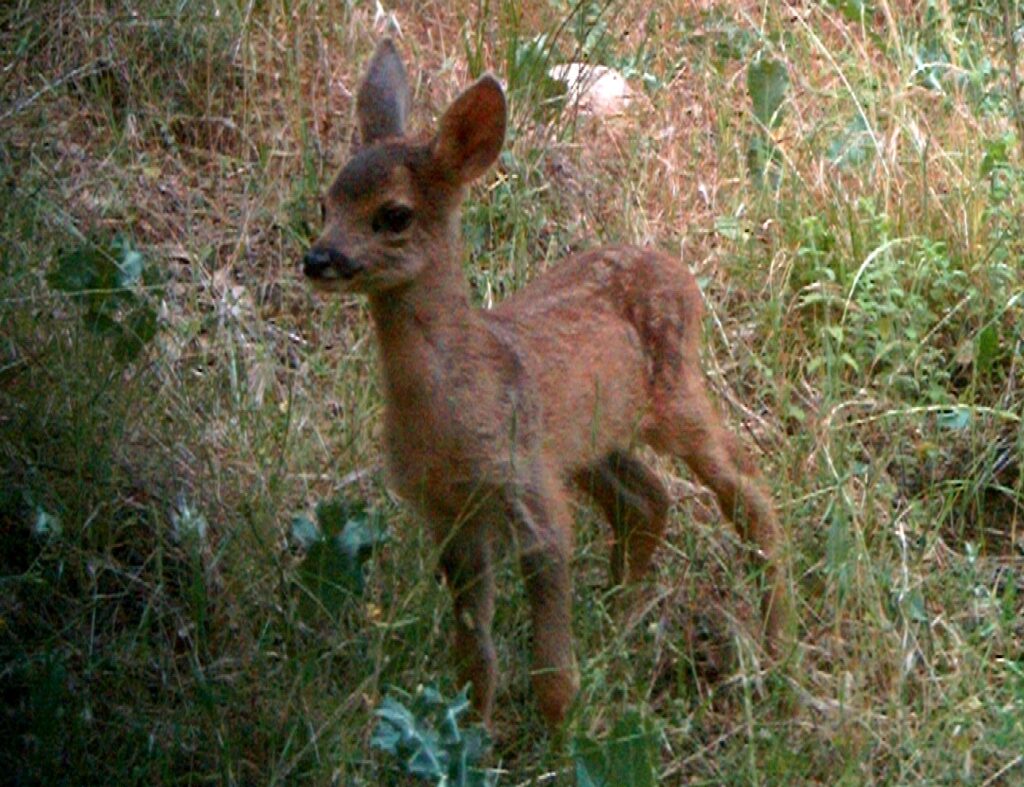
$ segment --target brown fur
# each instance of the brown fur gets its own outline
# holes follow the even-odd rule
[[[681,261],[657,251],[624,246],[602,248],[569,258],[491,311],[472,309],[460,264],[458,207],[467,182],[486,171],[500,150],[505,128],[505,103],[501,87],[486,76],[462,94],[445,115],[436,138],[420,145],[403,137],[407,97],[404,69],[390,41],[379,45],[360,93],[358,108],[363,144],[327,193],[325,230],[306,256],[305,272],[320,289],[366,293],[379,342],[386,405],[384,434],[388,467],[396,491],[424,517],[440,549],[455,608],[455,653],[462,680],[472,683],[474,705],[486,722],[493,708],[496,662],[491,635],[494,601],[492,554],[496,535],[506,533],[514,542],[527,586],[533,625],[533,681],[543,717],[553,726],[561,723],[579,685],[570,632],[572,520],[567,494],[570,484],[593,497],[613,526],[612,578],[615,582],[642,577],[665,530],[669,497],[660,479],[630,452],[641,442],[683,460],[716,495],[724,512],[766,560],[767,588],[763,605],[769,644],[777,646],[787,631],[790,608],[786,577],[777,557],[782,535],[770,498],[761,486],[756,468],[733,435],[724,430],[707,393],[699,362],[701,295],[692,275]]]

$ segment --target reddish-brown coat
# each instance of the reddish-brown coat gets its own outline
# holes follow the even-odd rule
[[[725,514],[756,544],[766,562],[765,621],[769,644],[777,646],[786,634],[791,612],[786,576],[777,556],[782,532],[754,464],[733,435],[724,429],[709,399],[700,367],[701,295],[692,274],[679,260],[657,251],[626,246],[605,247],[564,260],[491,311],[472,309],[460,264],[458,207],[466,183],[487,169],[499,152],[505,129],[505,99],[496,81],[485,76],[461,95],[443,117],[438,135],[424,145],[402,138],[407,97],[404,69],[391,42],[379,45],[359,95],[358,108],[363,144],[327,194],[325,230],[306,256],[305,271],[320,289],[366,293],[379,344],[385,399],[385,452],[393,487],[425,518],[438,545],[455,604],[455,651],[462,679],[473,684],[473,704],[487,722],[493,707],[496,663],[491,634],[494,598],[491,552],[497,536],[511,537],[520,560],[530,600],[534,635],[532,676],[541,711],[551,726],[562,722],[578,684],[570,630],[572,522],[567,496],[571,488],[591,496],[609,519],[614,535],[612,574],[615,581],[642,577],[664,532],[670,499],[661,481],[630,452],[641,443],[680,458],[714,491]]]

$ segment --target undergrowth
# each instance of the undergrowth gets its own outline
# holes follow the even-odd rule
[[[13,2],[0,9],[0,322],[0,768],[11,783],[407,783],[413,756],[427,757],[420,773],[521,784],[1016,783],[1024,772],[1024,426],[1024,181],[1017,54],[1024,18],[1016,2],[639,3],[494,1],[452,9],[438,3],[197,2]],[[578,510],[574,624],[583,685],[562,741],[549,741],[534,708],[527,677],[528,619],[514,560],[502,565],[497,628],[501,681],[493,742],[455,724],[463,709],[447,653],[451,609],[428,538],[386,486],[379,455],[380,392],[367,313],[357,298],[314,299],[296,273],[299,259],[318,226],[318,196],[344,160],[352,134],[352,100],[362,68],[385,29],[395,35],[414,78],[416,128],[427,130],[457,90],[486,69],[506,80],[512,106],[510,137],[499,164],[473,191],[464,211],[465,270],[481,307],[493,305],[572,251],[611,241],[650,243],[683,256],[698,275],[707,305],[705,365],[723,410],[756,451],[787,528],[802,643],[788,664],[764,661],[754,634],[757,581],[709,497],[674,464],[657,465],[678,501],[657,572],[632,609],[604,585],[608,554],[591,510]],[[586,114],[548,69],[575,59],[618,69],[637,94],[622,116],[599,120]],[[381,708],[399,721],[381,733]]]

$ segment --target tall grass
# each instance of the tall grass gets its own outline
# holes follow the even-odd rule
[[[787,526],[802,644],[788,664],[767,663],[753,635],[758,581],[707,494],[673,464],[657,465],[679,501],[655,577],[628,604],[603,587],[608,553],[592,511],[579,509],[574,625],[583,683],[568,735],[602,742],[635,711],[655,736],[657,783],[1014,783],[1024,771],[1023,474],[1024,177],[1008,42],[1023,21],[1016,3],[832,3],[792,6],[746,2],[397,4],[289,2],[15,2],[0,9],[0,236],[0,524],[1,768],[16,783],[226,782],[399,783],[394,763],[369,745],[375,709],[389,689],[434,683],[455,694],[446,648],[451,613],[429,540],[384,485],[377,432],[381,402],[367,312],[357,299],[315,300],[296,274],[297,261],[318,225],[318,194],[346,157],[353,92],[377,36],[391,25],[414,76],[415,126],[426,131],[461,85],[488,68],[508,81],[514,122],[500,166],[474,190],[465,209],[466,271],[480,305],[495,303],[573,250],[608,241],[653,243],[684,256],[697,273],[708,304],[706,368],[728,418],[756,449]],[[491,766],[504,770],[499,784],[571,783],[573,747],[551,746],[534,711],[526,671],[529,622],[513,563],[502,566],[497,628],[502,679]],[[367,561],[364,593],[329,609],[310,603],[305,545],[292,519],[337,496],[371,507],[388,526],[390,540]],[[640,95],[623,117],[599,121],[577,112],[545,75],[550,64],[583,57],[625,72]],[[756,59],[782,64],[787,80],[780,114],[767,125],[753,113],[747,71]],[[78,286],[59,271],[71,256],[105,275]],[[131,316],[149,310],[158,318],[155,336]]]

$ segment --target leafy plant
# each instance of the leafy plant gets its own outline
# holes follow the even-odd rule
[[[361,502],[353,503],[341,497],[319,503],[316,512],[316,523],[302,515],[293,517],[291,531],[293,540],[307,551],[299,567],[299,576],[305,593],[299,607],[306,616],[319,609],[335,615],[351,597],[361,595],[365,585],[365,564],[376,548],[387,541],[388,536],[379,514]]]
[[[654,765],[655,735],[650,726],[637,711],[630,711],[617,721],[607,741],[599,743],[585,737],[576,738],[573,755],[577,787],[654,787],[657,783]]]
[[[789,79],[785,64],[776,59],[760,55],[749,64],[747,71],[747,87],[753,113],[761,127],[751,135],[748,141],[747,154],[748,169],[756,181],[764,182],[769,175],[773,185],[777,183],[781,156],[770,132],[781,124],[783,116],[783,104],[789,84]]]
[[[858,113],[846,126],[840,134],[830,144],[828,150],[829,157],[835,165],[847,167],[854,167],[868,161],[874,153],[875,145],[869,128],[863,116]]]
[[[144,256],[127,238],[117,237],[111,242],[87,240],[58,254],[47,276],[47,283],[54,289],[74,296],[81,306],[83,322],[89,331],[111,343],[111,351],[116,360],[124,362],[134,360],[142,350],[156,335],[158,324],[150,293],[145,288],[155,284],[156,277],[152,268],[147,267]]]
[[[675,22],[682,42],[699,46],[715,68],[720,71],[730,62],[744,60],[756,43],[757,35],[747,28],[737,24],[733,18],[719,7],[715,6],[701,13],[694,18],[684,15]]]
[[[828,0],[828,4],[837,8],[849,21],[863,24],[867,21],[869,21],[874,13],[873,3],[868,0]]]
[[[497,774],[479,767],[478,763],[488,750],[490,743],[486,731],[478,725],[460,731],[459,719],[470,706],[465,689],[449,702],[433,686],[421,687],[412,697],[400,691],[401,699],[389,694],[375,711],[378,722],[371,739],[371,745],[395,757],[404,773],[448,787],[486,787],[497,783]]]
[[[781,61],[770,57],[758,56],[747,68],[747,88],[752,104],[752,112],[764,128],[771,129],[778,127],[783,117],[782,106],[789,83],[789,78],[785,66]]]

